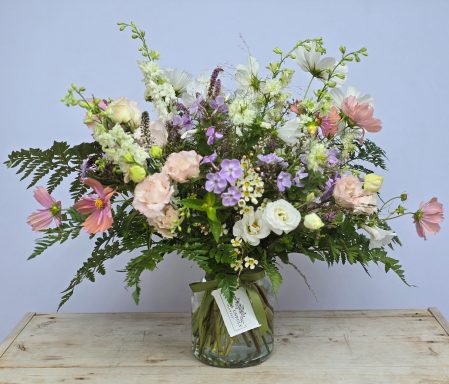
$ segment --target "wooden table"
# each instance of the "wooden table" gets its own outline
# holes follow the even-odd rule
[[[276,315],[276,340],[275,349],[270,359],[261,365],[243,369],[223,369],[206,366],[194,359],[190,350],[190,316],[186,314],[166,313],[45,314],[29,313],[0,347],[0,383],[46,383],[75,383],[84,381],[90,383],[176,383],[181,384],[211,383],[273,383],[335,384],[340,383],[363,384],[398,383],[449,384],[449,324],[436,308],[427,310],[314,311],[280,312]]]

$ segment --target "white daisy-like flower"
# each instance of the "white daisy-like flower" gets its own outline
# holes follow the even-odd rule
[[[186,90],[187,86],[191,80],[191,75],[185,71],[171,68],[165,69],[165,74],[178,97],[183,94]]]
[[[396,233],[392,231],[385,230],[376,226],[372,227],[366,226],[365,225],[361,227],[370,235],[370,240],[369,249],[380,248],[389,244],[393,239],[396,235]]]
[[[243,270],[243,261],[239,259],[234,262],[230,264],[231,268],[235,269],[233,270],[237,272]]]
[[[186,86],[186,88],[181,97],[182,97],[183,102],[188,108],[192,105],[197,98],[197,94],[206,99],[208,89],[210,82],[210,75],[206,74],[199,75],[195,80],[189,82]]]
[[[259,71],[259,64],[255,58],[250,56],[248,60],[248,64],[246,65],[239,64],[236,67],[235,79],[238,86],[238,88],[245,90],[254,90],[254,87],[258,82],[257,76]]]
[[[362,95],[360,91],[355,87],[349,85],[345,92],[344,92],[339,89],[334,89],[330,92],[334,100],[335,104],[340,108],[343,102],[343,101],[346,97],[353,96],[355,97],[358,103],[367,103],[371,105],[373,105],[374,101],[374,99],[371,95],[367,94]]]
[[[245,262],[245,268],[255,269],[255,268],[258,264],[258,260],[255,259],[247,256],[244,260]]]

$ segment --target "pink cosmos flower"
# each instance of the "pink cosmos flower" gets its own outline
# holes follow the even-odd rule
[[[414,215],[414,221],[418,235],[426,240],[426,232],[433,234],[435,234],[440,231],[440,223],[444,220],[443,209],[443,205],[438,201],[436,197],[434,197],[426,203],[421,202],[418,210]]]
[[[74,206],[78,212],[84,215],[89,215],[89,217],[84,221],[83,226],[88,233],[93,234],[105,231],[111,227],[113,222],[110,200],[115,192],[111,187],[103,187],[99,181],[91,178],[85,178],[81,180],[93,189],[94,189],[95,193],[82,197]]]
[[[30,214],[26,222],[31,226],[33,231],[40,231],[48,228],[53,220],[58,227],[61,223],[61,202],[54,199],[48,192],[45,188],[41,187],[37,187],[34,192],[34,197],[44,208]]]
[[[333,106],[330,111],[328,115],[321,117],[321,124],[320,124],[322,131],[323,136],[328,137],[328,136],[333,137],[336,133],[338,129],[338,124],[340,120],[340,116],[338,110],[335,106]]]
[[[343,112],[347,115],[354,124],[363,129],[369,132],[377,132],[381,130],[382,126],[381,120],[373,117],[374,108],[368,103],[358,103],[356,96],[347,96],[343,101],[341,108]]]

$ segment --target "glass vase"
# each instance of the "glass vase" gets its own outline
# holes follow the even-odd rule
[[[271,282],[262,272],[262,277],[254,281],[250,273],[241,275],[241,287],[245,289],[253,307],[257,306],[259,313],[258,320],[261,324],[259,317],[263,318],[265,326],[253,329],[230,338],[216,301],[212,295],[212,291],[217,288],[212,279],[204,278],[203,282],[213,283],[208,285],[203,283],[199,284],[206,285],[206,289],[192,293],[192,348],[194,356],[204,363],[212,366],[233,368],[253,366],[259,364],[267,359],[272,351],[274,339],[273,330],[273,322],[274,312],[273,308],[274,296]]]

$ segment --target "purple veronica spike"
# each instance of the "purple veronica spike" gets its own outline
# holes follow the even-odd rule
[[[200,163],[201,164],[207,164],[212,163],[216,160],[217,156],[217,155],[214,151],[214,153],[210,155],[204,156]]]
[[[215,141],[216,140],[223,138],[223,134],[215,131],[215,127],[212,126],[208,128],[206,132],[206,136],[208,137],[207,142],[208,145],[212,145]]]
[[[221,169],[220,174],[231,184],[232,184],[243,175],[243,171],[240,164],[240,161],[235,159],[229,160],[230,159],[226,159],[221,162]]]
[[[220,175],[220,173],[209,173],[205,176],[207,180],[205,184],[205,189],[209,192],[213,192],[216,194],[220,194],[225,190],[227,186],[227,182],[225,178]]]
[[[304,187],[304,183],[301,180],[307,177],[308,175],[308,173],[303,171],[305,170],[302,167],[296,174],[293,180],[293,184],[297,187]]]
[[[222,194],[222,205],[225,206],[233,206],[237,205],[238,202],[242,196],[242,194],[236,187],[230,186],[226,192]]]
[[[284,192],[286,189],[291,187],[292,185],[291,174],[287,172],[281,171],[283,172],[280,172],[277,178],[277,186],[279,190],[279,191]]]

